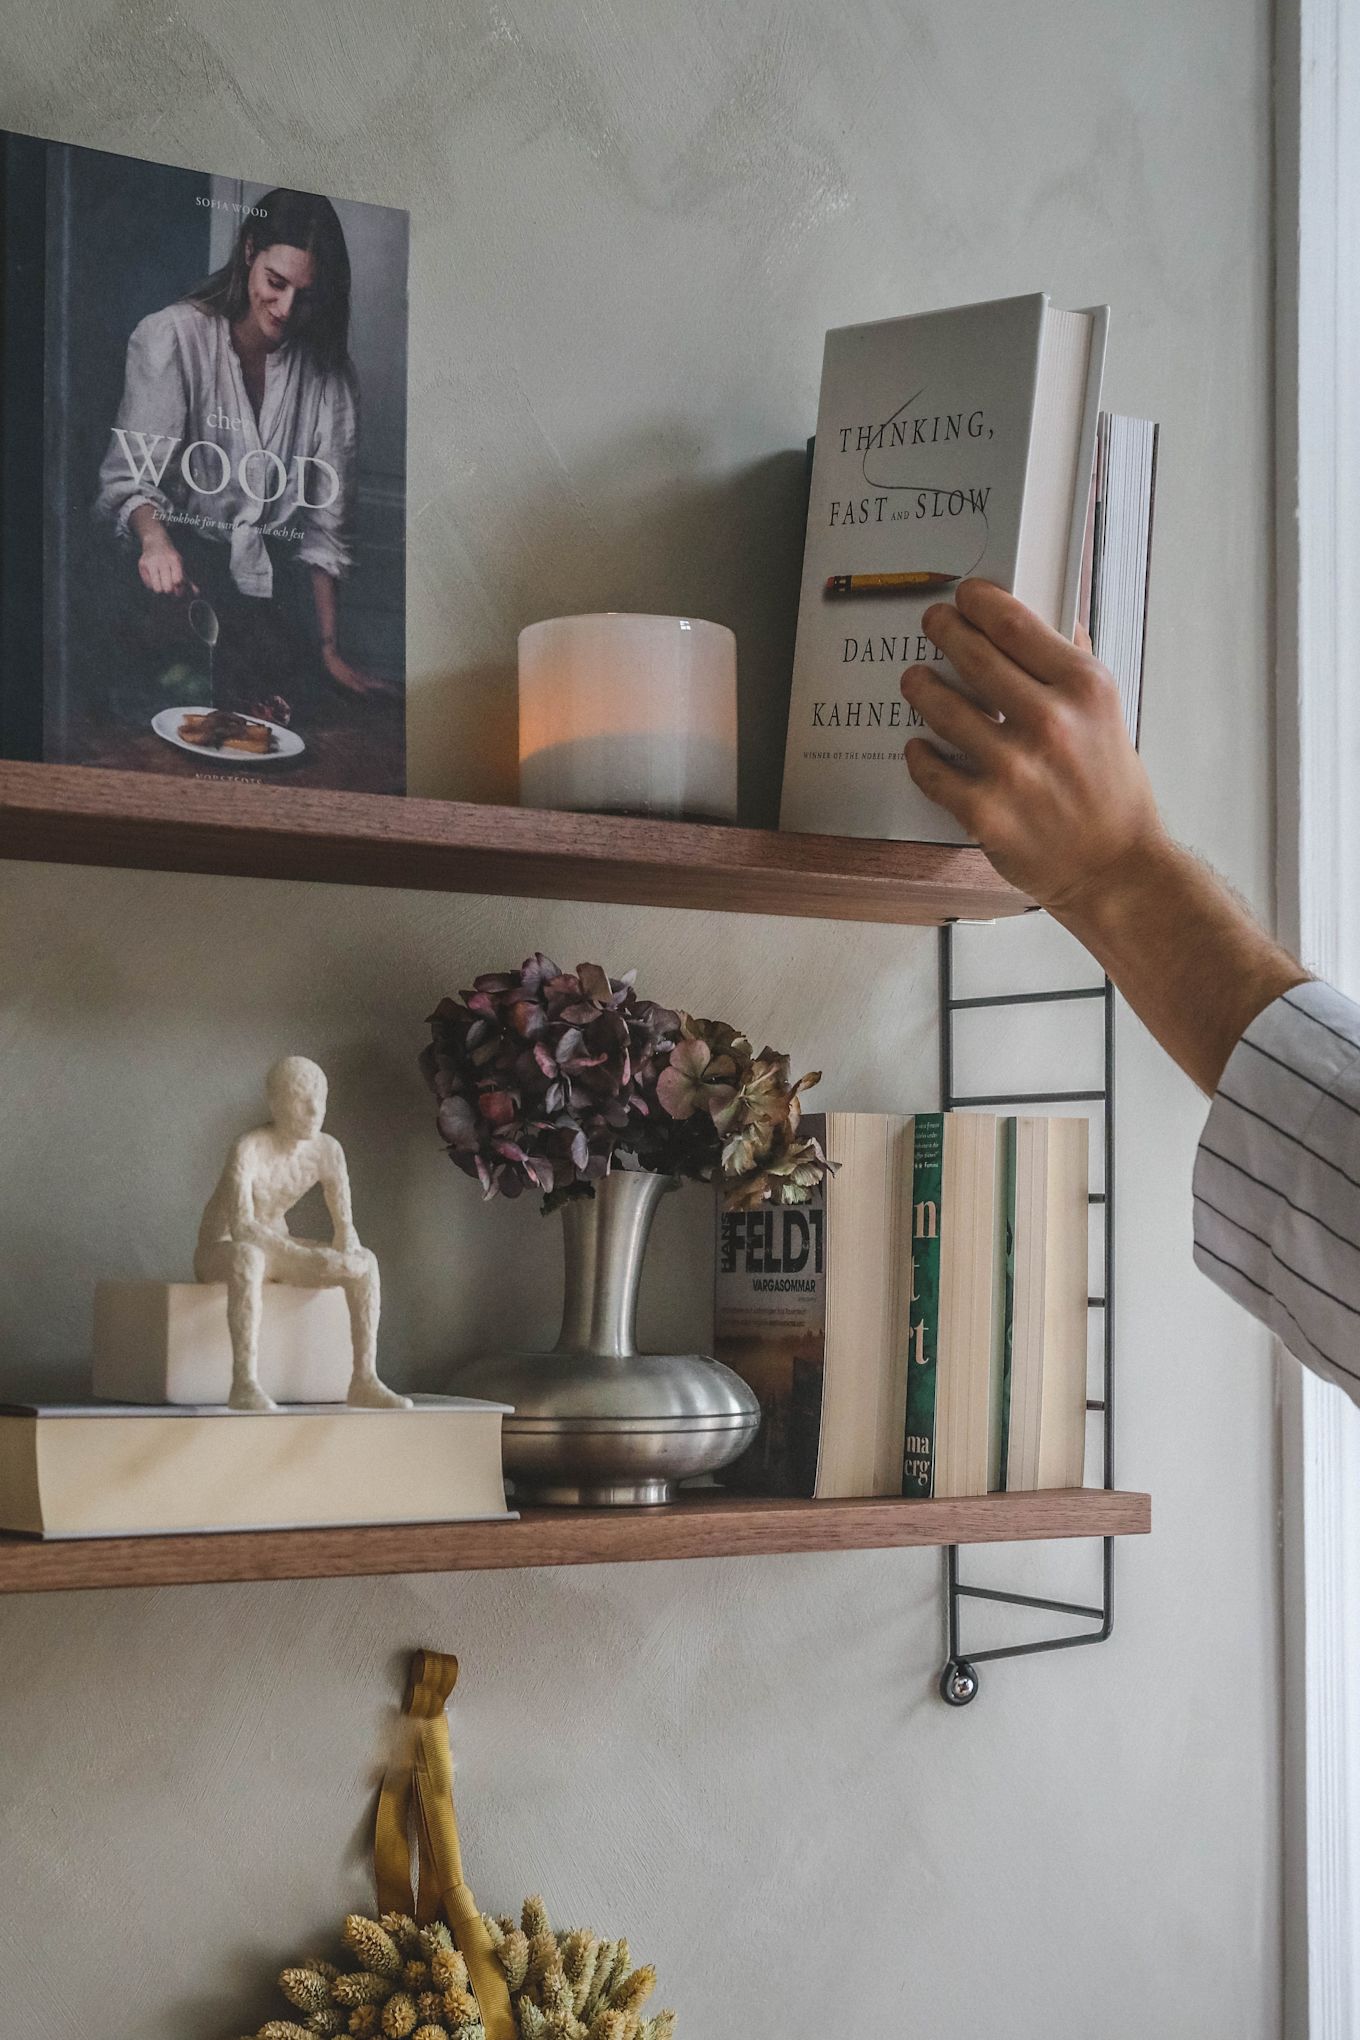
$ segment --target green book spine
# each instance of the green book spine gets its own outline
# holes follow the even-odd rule
[[[1003,1127],[1004,1200],[1005,1204],[1003,1290],[1003,1320],[1001,1340],[1000,1430],[999,1491],[1007,1490],[1013,1354],[1017,1139],[1017,1121],[1007,1117]]]
[[[940,1246],[939,1225],[942,1194],[944,1114],[918,1114],[914,1120],[913,1147],[908,1374],[903,1482],[903,1495],[926,1499],[933,1493],[936,1381],[939,1319]]]

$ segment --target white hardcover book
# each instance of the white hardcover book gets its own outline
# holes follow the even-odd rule
[[[938,842],[965,841],[958,825],[914,788],[902,758],[905,740],[921,726],[899,694],[905,667],[923,659],[954,683],[958,678],[921,632],[922,613],[971,574],[1010,590],[1068,636],[1077,619],[1108,310],[1062,311],[1036,294],[830,331],[826,340],[809,506],[780,820],[783,829]]]
[[[476,1520],[507,1517],[501,1455],[502,1405],[460,1398],[418,1396],[412,1409],[371,1410],[309,1405],[273,1414],[93,1404],[52,1406],[0,1405],[0,1530],[61,1538]]]

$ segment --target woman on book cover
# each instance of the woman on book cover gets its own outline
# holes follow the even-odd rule
[[[157,609],[200,594],[211,607],[215,706],[263,713],[285,723],[310,689],[318,660],[331,684],[356,699],[382,691],[384,685],[347,659],[340,648],[338,586],[349,568],[358,421],[357,379],[349,353],[351,270],[345,236],[334,206],[322,196],[277,188],[247,210],[228,261],[182,298],[141,319],[128,342],[123,394],[100,474],[95,511],[133,552],[138,579]]]

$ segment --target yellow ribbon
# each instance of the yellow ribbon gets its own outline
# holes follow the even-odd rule
[[[473,1894],[465,1881],[453,1800],[453,1767],[445,1708],[459,1673],[456,1657],[418,1650],[411,1661],[398,1742],[381,1787],[375,1824],[374,1869],[380,1911],[406,1913],[427,1924],[443,1914],[468,1970],[488,2040],[518,2040],[507,1982]],[[418,1869],[415,1887],[412,1882],[410,1829],[414,1813]]]

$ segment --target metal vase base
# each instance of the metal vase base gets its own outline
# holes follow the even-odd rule
[[[676,1482],[715,1473],[745,1451],[760,1425],[759,1403],[748,1384],[724,1365],[699,1354],[641,1354],[634,1345],[637,1293],[651,1220],[661,1196],[678,1187],[676,1179],[643,1172],[618,1172],[606,1176],[593,1198],[573,1201],[562,1210],[566,1281],[562,1331],[551,1353],[489,1353],[458,1371],[457,1392],[509,1403],[514,1408],[503,1424],[504,1465],[518,1500],[529,1504],[573,1506],[650,1506],[672,1501]]]
[[[647,1506],[673,1501],[675,1482],[714,1473],[734,1460],[753,1440],[759,1425],[759,1406],[747,1383],[721,1364],[698,1354],[636,1354],[624,1357],[555,1350],[551,1353],[486,1355],[458,1378],[458,1391],[510,1403],[515,1413],[503,1419],[503,1465],[515,1484],[516,1499],[530,1504],[586,1506]]]
[[[669,1482],[612,1483],[607,1485],[567,1485],[544,1488],[516,1489],[515,1494],[526,1506],[545,1507],[629,1507],[662,1504],[675,1499]]]

